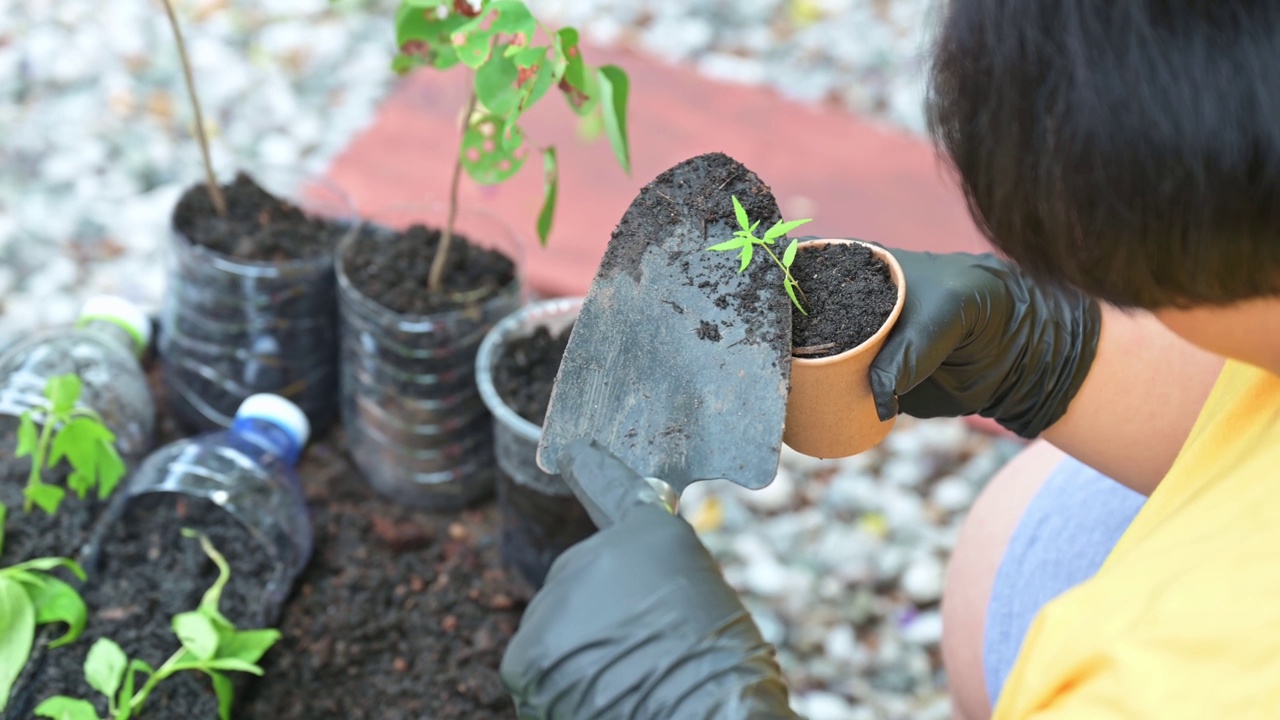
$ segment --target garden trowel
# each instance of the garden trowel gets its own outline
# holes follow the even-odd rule
[[[775,198],[759,178],[741,164],[719,153],[696,157],[670,169],[641,190],[616,228],[572,330],[554,387],[538,451],[538,464],[548,473],[560,473],[579,462],[574,453],[594,455],[582,467],[625,467],[633,473],[615,472],[618,484],[644,491],[634,478],[644,478],[660,497],[667,486],[676,499],[691,482],[723,478],[753,490],[769,485],[777,472],[790,376],[791,310],[779,270],[763,255],[741,271],[737,256],[707,249],[730,238],[738,228],[732,198],[737,196],[751,220],[766,229],[781,219]],[[593,473],[564,472],[564,476],[590,511],[593,503],[579,483]]]

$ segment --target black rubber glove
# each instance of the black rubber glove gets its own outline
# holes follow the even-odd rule
[[[531,602],[502,660],[501,675],[523,720],[776,720],[798,718],[789,708],[788,695],[772,646],[764,641],[748,612],[688,523],[662,506],[633,472],[629,479],[608,484],[635,492],[603,494],[592,512],[607,514],[612,524],[565,552],[551,567],[545,585]],[[560,467],[577,494],[582,483],[605,477],[570,479],[575,469],[600,469],[600,462],[567,464],[561,455]]]
[[[1080,292],[1039,283],[1008,262],[993,255],[920,253],[889,248],[904,270],[907,289],[905,305],[899,319],[871,367],[870,380],[880,418],[885,421],[900,412],[919,418],[948,417],[976,414],[993,419],[1022,437],[1034,438],[1063,416],[1082,384],[1095,356],[1101,323],[1100,308],[1094,300]]]

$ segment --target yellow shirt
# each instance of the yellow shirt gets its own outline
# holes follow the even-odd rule
[[[1280,377],[1241,363],[1227,363],[1173,466],[1095,576],[1046,605],[1033,623],[995,709],[994,720],[1143,718],[1205,720],[1280,717]]]

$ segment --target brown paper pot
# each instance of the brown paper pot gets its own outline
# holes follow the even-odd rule
[[[804,252],[804,247],[838,243],[858,243],[866,246],[888,265],[891,278],[897,289],[897,300],[891,313],[881,328],[870,338],[858,346],[837,355],[821,358],[792,358],[790,388],[783,442],[798,452],[817,458],[837,458],[855,455],[879,444],[892,428],[896,420],[881,422],[878,417],[869,381],[869,367],[899,317],[904,304],[906,289],[904,273],[895,258],[882,248],[855,240],[822,239],[802,242],[799,252]]]

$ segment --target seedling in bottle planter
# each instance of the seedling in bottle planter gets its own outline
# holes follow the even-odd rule
[[[100,718],[92,703],[82,699],[56,696],[44,700],[35,710],[36,716],[58,720],[127,720],[140,712],[149,696],[160,683],[179,672],[190,671],[203,672],[211,678],[218,700],[220,720],[230,720],[233,701],[233,685],[226,672],[243,672],[261,676],[264,670],[256,663],[281,637],[275,629],[239,630],[219,611],[221,595],[230,578],[231,568],[206,535],[183,529],[184,536],[198,538],[204,551],[218,568],[219,574],[196,610],[178,614],[172,618],[172,628],[183,646],[157,669],[136,658],[129,660],[118,644],[107,638],[100,638],[89,651],[84,666],[86,683],[107,697],[109,710],[107,718]],[[141,687],[134,692],[140,674],[143,678]]]
[[[784,272],[783,282],[785,290],[795,306],[802,314],[808,315],[799,298],[804,298],[803,291],[792,275],[790,269],[795,259],[799,241],[793,238],[780,259],[773,251],[771,247],[777,239],[813,220],[811,219],[779,222],[767,230],[762,237],[756,237],[755,233],[761,221],[751,222],[744,208],[736,196],[732,196],[735,216],[740,228],[730,240],[712,246],[707,250],[721,252],[738,250],[741,261],[738,273],[745,271],[754,257],[754,249],[759,245]]]
[[[0,570],[0,712],[5,709],[14,684],[28,660],[38,625],[62,622],[68,626],[68,631],[49,645],[52,649],[70,643],[79,637],[87,622],[87,609],[78,592],[65,582],[48,573],[57,568],[66,568],[83,581],[86,575],[79,565],[67,558],[35,558]],[[7,508],[0,504],[0,554],[3,553],[4,530]]]
[[[420,66],[446,70],[462,64],[474,72],[473,81],[462,119],[462,139],[451,180],[448,220],[430,269],[427,289],[439,293],[457,218],[459,183],[463,170],[478,183],[495,186],[511,178],[523,167],[528,155],[525,133],[517,121],[555,86],[560,90],[572,110],[586,121],[602,123],[621,168],[631,172],[626,117],[629,88],[628,75],[618,66],[589,67],[583,60],[577,29],[566,27],[554,32],[544,27],[519,0],[402,0],[395,22],[399,53],[393,63],[393,70],[402,74]],[[536,224],[540,244],[546,246],[558,199],[558,164],[555,146],[543,147],[544,199]],[[533,43],[539,28],[549,41],[545,46]]]
[[[83,385],[77,375],[69,374],[50,378],[45,389],[45,402],[28,410],[21,415],[17,439],[16,457],[32,456],[31,467],[25,492],[24,510],[29,512],[34,504],[50,515],[55,514],[65,496],[64,489],[42,480],[42,470],[54,468],[65,457],[73,468],[66,481],[82,500],[90,489],[97,487],[99,498],[105,498],[115,489],[125,472],[125,466],[114,445],[116,438],[93,409],[77,406]]]

